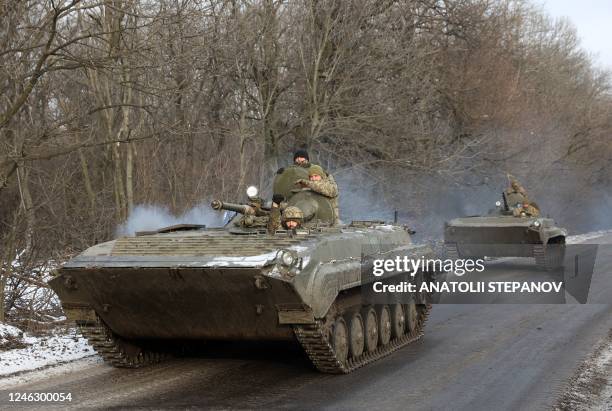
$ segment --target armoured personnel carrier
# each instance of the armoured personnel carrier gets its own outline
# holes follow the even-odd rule
[[[444,241],[448,257],[453,258],[512,257],[534,257],[537,265],[547,270],[552,270],[562,266],[565,253],[565,240],[568,232],[563,228],[557,227],[553,219],[525,215],[521,210],[522,204],[520,199],[511,198],[505,191],[502,195],[502,201],[497,201],[496,208],[492,210],[485,216],[472,216],[454,219],[445,223],[444,234]]]
[[[433,253],[428,246],[412,244],[407,228],[378,221],[358,221],[345,226],[333,226],[324,222],[333,220],[333,209],[312,193],[294,192],[289,202],[304,206],[310,221],[300,229],[290,231],[279,229],[271,233],[266,227],[267,208],[252,190],[247,205],[213,201],[212,208],[238,212],[224,228],[183,225],[121,238],[91,247],[61,267],[49,284],[56,292],[68,317],[75,320],[98,353],[110,364],[120,367],[138,367],[161,360],[175,341],[238,340],[298,340],[318,370],[329,373],[346,373],[384,356],[420,338],[429,309],[427,294],[415,293],[410,299],[382,305],[371,305],[363,296],[363,254],[366,249],[368,258],[429,257]],[[412,281],[424,281],[428,273],[419,273]]]

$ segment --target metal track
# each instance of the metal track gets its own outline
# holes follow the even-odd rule
[[[419,339],[423,334],[423,329],[429,313],[430,307],[423,305],[416,305],[419,309],[419,315],[416,330],[399,338],[392,339],[388,344],[379,347],[375,350],[371,352],[365,352],[357,358],[349,358],[345,363],[337,359],[325,328],[321,321],[311,325],[294,325],[294,331],[295,335],[309,357],[311,361],[319,371],[327,373],[340,374],[346,374],[351,372],[370,363],[380,359],[405,346]]]
[[[80,330],[84,337],[86,337],[89,343],[105,361],[113,366],[123,368],[137,368],[159,362],[165,358],[166,354],[158,352],[149,351],[142,348],[131,343],[126,342],[116,335],[98,318],[96,323],[88,322],[79,324]]]
[[[543,244],[536,244],[533,248],[533,252],[535,259],[536,265],[541,268],[548,269],[546,259],[546,246]]]
[[[538,244],[534,245],[533,250],[534,255],[537,266],[538,266],[548,271],[552,271],[563,267],[565,252],[565,245],[553,243],[554,244]],[[547,255],[550,253],[554,253],[555,254]],[[552,250],[548,249],[552,246]]]
[[[453,243],[447,243],[445,244],[446,254],[447,258],[452,259],[454,260],[459,259],[459,254],[457,245]]]

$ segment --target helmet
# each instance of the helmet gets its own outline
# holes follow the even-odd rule
[[[316,175],[318,175],[322,177],[323,179],[326,175],[326,174],[321,166],[317,165],[311,165],[308,170],[309,174],[309,176]]]
[[[302,220],[304,216],[303,217],[303,213],[298,207],[292,206],[288,206],[283,212],[283,218],[285,221],[288,220]]]

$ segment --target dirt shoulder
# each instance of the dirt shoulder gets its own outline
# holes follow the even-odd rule
[[[572,379],[571,379],[567,389],[553,409],[561,411],[580,410],[608,410],[612,409],[612,330],[610,330],[607,337],[600,341],[592,355],[580,365]]]

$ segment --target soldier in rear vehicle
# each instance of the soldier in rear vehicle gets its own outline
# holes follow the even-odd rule
[[[516,178],[511,175],[507,175],[510,182],[510,187],[507,188],[506,193],[507,197],[514,197],[519,196],[523,198],[527,203],[529,200],[527,193],[525,189],[519,182]]]
[[[517,217],[540,217],[540,212],[539,208],[535,202],[525,202],[519,207],[515,207],[513,210],[513,215]]]

